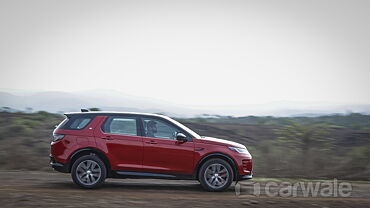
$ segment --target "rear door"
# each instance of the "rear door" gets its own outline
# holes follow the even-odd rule
[[[138,136],[139,134],[138,118],[135,116],[120,116],[108,116],[103,123],[98,133],[96,134],[97,138],[97,144],[99,143],[100,148],[104,149],[111,163],[113,170],[140,171],[142,167],[143,157],[143,141],[141,136]]]
[[[191,174],[193,170],[194,145],[191,136],[167,120],[163,119],[148,117],[141,117],[143,132],[142,130],[144,146],[143,169],[148,172],[174,173],[183,174]],[[180,142],[176,140],[176,133],[180,132],[186,134],[189,141],[185,142]]]

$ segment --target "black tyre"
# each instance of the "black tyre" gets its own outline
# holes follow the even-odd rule
[[[98,156],[94,155],[86,155],[77,159],[74,163],[72,167],[71,174],[74,183],[84,188],[90,188],[90,189],[99,187],[103,184],[106,178],[107,173],[105,164],[104,163]]]
[[[232,168],[229,163],[222,159],[216,158],[215,159],[211,159],[205,162],[201,167],[199,173],[198,178],[202,187],[206,190],[209,191],[223,191],[229,187],[230,187],[234,177],[234,173]]]

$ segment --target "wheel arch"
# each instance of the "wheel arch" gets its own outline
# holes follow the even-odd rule
[[[109,160],[106,156],[102,151],[95,148],[89,147],[85,148],[84,148],[76,150],[70,157],[67,164],[68,164],[68,172],[71,172],[71,169],[74,162],[80,157],[85,155],[89,155],[94,154],[98,156],[103,161],[106,166],[107,172],[107,176],[110,176],[111,174],[111,165]]]
[[[237,164],[232,157],[226,154],[219,152],[213,152],[215,153],[210,153],[202,157],[197,164],[195,170],[195,178],[198,179],[199,179],[198,177],[200,169],[203,164],[210,159],[212,159],[217,158],[222,159],[229,163],[232,168],[234,173],[233,180],[237,180],[239,174],[237,168]]]

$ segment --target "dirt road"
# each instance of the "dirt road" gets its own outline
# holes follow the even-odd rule
[[[347,198],[335,198],[273,197],[268,197],[265,195],[257,197],[248,195],[236,196],[234,186],[222,193],[211,193],[203,191],[197,181],[180,181],[145,179],[138,180],[136,179],[108,179],[103,187],[97,190],[86,190],[76,187],[72,182],[69,174],[41,172],[0,171],[0,204],[1,208],[12,207],[109,207],[220,207],[228,206],[239,207],[350,207],[370,207],[370,184],[354,184],[352,196]]]

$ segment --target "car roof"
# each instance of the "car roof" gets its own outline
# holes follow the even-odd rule
[[[149,113],[129,112],[125,112],[105,111],[89,111],[87,112],[75,112],[63,113],[68,117],[69,117],[73,115],[86,115],[99,116],[97,115],[106,116],[112,116],[116,115],[117,116],[121,115],[144,116],[148,116],[160,118],[174,122],[178,123],[176,125],[190,134],[194,137],[196,138],[200,138],[200,136],[192,130],[180,123],[174,120],[167,116],[158,114]]]
[[[146,113],[132,112],[125,112],[107,111],[91,111],[87,112],[68,112],[63,114],[67,116],[74,115],[96,115],[94,116],[100,115],[104,116],[113,115],[134,115],[147,116],[160,117],[164,118],[168,118],[168,117],[163,115],[150,113]]]

